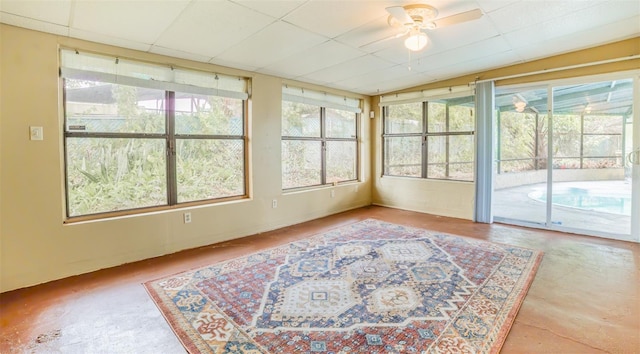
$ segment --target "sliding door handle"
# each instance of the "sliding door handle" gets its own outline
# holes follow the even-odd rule
[[[640,148],[637,149],[631,152],[627,155],[627,159],[630,164],[633,165],[640,165]]]

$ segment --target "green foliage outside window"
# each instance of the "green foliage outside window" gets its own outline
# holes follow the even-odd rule
[[[472,97],[447,100],[440,100],[392,105],[385,107],[384,116],[383,148],[384,152],[384,175],[472,181],[473,176],[475,116]]]
[[[68,216],[76,216],[169,204],[169,195],[167,138],[168,134],[165,91],[120,85],[66,79],[65,124],[65,139]],[[244,194],[244,169],[243,104],[241,100],[189,94],[174,93],[176,140],[171,143],[175,148],[177,202],[213,199]],[[217,135],[230,135],[220,140]]]
[[[353,180],[357,179],[357,131],[356,113],[296,102],[282,101],[282,189],[288,189],[313,186]]]

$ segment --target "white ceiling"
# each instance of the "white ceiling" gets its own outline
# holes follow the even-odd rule
[[[277,76],[368,95],[387,92],[599,45],[640,35],[640,0],[444,0],[413,1],[395,0],[70,0],[0,0],[0,22],[46,32],[159,54],[205,62]],[[478,8],[482,10],[484,16],[477,20],[428,31],[429,43],[425,50],[410,55],[401,38],[377,41],[397,34],[399,30],[388,25],[386,7],[412,3],[427,3],[439,9],[439,18]]]

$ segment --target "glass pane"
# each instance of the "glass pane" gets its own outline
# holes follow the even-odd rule
[[[243,100],[237,99],[214,96],[210,96],[182,93],[177,92],[175,95],[175,106],[176,112],[175,129],[177,134],[206,135],[234,135],[239,136],[243,135]]]
[[[624,115],[617,116],[601,115],[593,116],[595,115],[584,115],[584,133],[589,134],[589,133],[610,134],[618,134],[622,131],[624,122]]]
[[[585,135],[583,143],[583,156],[588,157],[621,157],[622,147],[622,133],[617,135]]]
[[[580,157],[581,122],[579,115],[574,115],[558,114],[553,116],[553,141],[554,157],[558,158],[565,157]]]
[[[427,178],[433,178],[442,179],[447,178],[447,136],[431,136],[427,138],[428,159]]]
[[[494,217],[500,219],[524,221],[544,225],[546,221],[546,202],[543,196],[546,191],[547,183],[548,128],[547,105],[548,90],[546,86],[538,87],[512,88],[506,87],[496,88],[495,105],[497,122],[496,151],[497,156],[492,209]]]
[[[421,172],[422,148],[421,137],[386,137],[384,140],[384,150],[385,158],[384,173],[387,175],[404,176],[421,177]]]
[[[178,139],[176,143],[176,161],[178,202],[184,202],[244,195],[244,140],[217,140],[195,139]]]
[[[319,185],[321,184],[321,141],[308,141],[282,140],[282,147],[283,189]]]
[[[553,87],[554,112],[553,121],[554,146],[552,201],[551,219],[554,226],[625,235],[630,235],[631,215],[630,205],[631,199],[631,185],[625,174],[624,163],[622,159],[625,148],[623,142],[623,122],[630,112],[633,100],[633,89],[631,80],[617,80]]]
[[[473,171],[474,161],[474,135],[454,135],[449,137],[449,169],[447,178],[457,180],[472,181],[474,177]]]
[[[474,96],[459,97],[428,102],[428,133],[445,132],[469,132],[475,130],[475,119],[474,115],[475,99]],[[448,122],[447,120],[448,113]]]
[[[301,137],[320,137],[320,107],[296,102],[282,101],[282,136]]]
[[[357,154],[357,143],[354,141],[326,141],[326,183],[330,183],[343,181],[354,180],[357,178],[356,168]]]
[[[546,128],[539,125],[543,120],[538,119],[537,115],[532,113],[508,112],[501,112],[498,119],[500,135],[498,152],[499,154],[497,167],[500,173],[507,172],[515,172],[538,169],[536,165],[538,156],[543,153],[537,145],[540,141],[540,136],[546,133]]]
[[[95,132],[118,133],[165,133],[165,94],[164,90],[158,90],[82,80],[65,79],[65,128],[67,132]]]
[[[408,104],[393,105],[386,107],[386,114],[384,118],[385,131],[384,132],[388,134],[415,133],[421,133],[423,129],[422,112],[422,103],[410,103]]]
[[[326,136],[330,138],[356,138],[356,113],[347,111],[327,108],[325,111],[325,124]]]
[[[68,206],[68,216],[75,216],[161,205],[167,204],[166,178],[165,139],[115,139],[93,138],[67,138],[66,143]]]
[[[475,131],[475,114],[474,112],[475,106],[474,96],[469,96],[469,97],[450,99],[449,112],[449,132]],[[460,104],[454,104],[458,102]]]
[[[443,132],[447,132],[446,119],[446,105],[442,103],[436,102],[428,102],[428,133]]]

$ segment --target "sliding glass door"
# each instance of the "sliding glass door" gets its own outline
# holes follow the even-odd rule
[[[639,183],[640,138],[638,113],[633,111],[634,103],[638,106],[638,74],[625,76],[591,79],[563,84],[550,84],[534,86],[498,88],[495,96],[496,110],[496,154],[493,201],[493,220],[537,227],[629,240],[640,241],[638,230],[640,210],[638,205]]]

